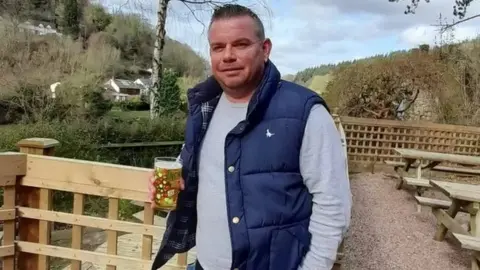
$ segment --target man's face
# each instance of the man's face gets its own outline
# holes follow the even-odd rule
[[[272,47],[270,40],[260,40],[257,34],[257,29],[254,20],[248,16],[242,16],[233,18],[217,20],[212,23],[209,33],[211,64],[213,74],[218,81],[226,87],[232,90],[241,90],[249,86],[258,79],[263,70],[264,64],[268,58]]]

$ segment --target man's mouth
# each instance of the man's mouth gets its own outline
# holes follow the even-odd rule
[[[242,68],[228,68],[221,71],[225,72],[233,72],[242,70]]]

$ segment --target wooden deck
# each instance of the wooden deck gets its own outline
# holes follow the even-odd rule
[[[142,234],[133,234],[129,233],[118,236],[118,247],[117,251],[118,255],[128,257],[141,257],[142,251],[141,243],[142,243]],[[93,264],[90,262],[82,262],[82,270],[101,270],[105,269],[106,265]],[[168,264],[160,269],[171,270],[177,270],[184,269],[177,266],[176,265],[177,256],[174,256]],[[152,258],[154,258],[161,243],[162,235],[153,238]],[[105,242],[92,251],[106,254],[107,252],[107,240]],[[166,219],[155,215],[154,220],[154,225],[165,226]],[[195,248],[188,253],[188,263],[194,262],[196,258]],[[142,210],[141,212],[134,214],[134,217],[143,222],[144,213]],[[116,270],[130,270],[129,266],[118,266]],[[71,270],[69,265],[62,270]]]

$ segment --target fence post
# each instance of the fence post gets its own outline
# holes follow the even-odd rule
[[[18,153],[0,153],[0,186],[3,187],[3,206],[0,210],[0,218],[3,222],[3,245],[0,246],[0,253],[1,268],[4,270],[12,270],[16,269],[15,264],[15,243],[16,229],[16,212],[15,208],[16,204],[16,183],[18,178],[26,174],[26,155]]]
[[[20,241],[25,241],[43,244],[50,244],[51,222],[34,220],[25,218],[19,218],[19,235]],[[51,190],[41,188],[18,186],[18,190],[17,194],[22,194],[17,198],[19,206],[48,210],[52,210],[52,197]],[[21,153],[39,155],[53,156],[55,148],[60,143],[53,139],[41,138],[24,139],[17,143]],[[49,270],[49,260],[47,256],[19,252],[18,263],[19,269],[45,270]]]

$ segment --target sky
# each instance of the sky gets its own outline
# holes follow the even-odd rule
[[[422,1],[414,14],[404,15],[405,7],[411,0],[405,0],[392,3],[386,0],[238,0],[237,3],[251,7],[260,17],[264,23],[267,36],[272,40],[273,48],[270,58],[279,69],[282,75],[293,74],[306,68],[318,65],[356,59],[403,49],[408,49],[423,44],[435,45],[441,41],[451,42],[477,37],[480,33],[480,18],[461,24],[442,38],[437,31],[440,15],[448,22],[454,21],[453,10],[454,0],[435,0],[428,3]],[[183,4],[177,0],[171,0],[168,12],[166,32],[168,36],[189,45],[208,60],[208,46],[206,30],[211,10],[202,6],[190,6],[196,15],[192,16],[191,11]],[[140,10],[153,25],[156,21],[156,0],[101,0],[109,9]],[[480,14],[480,1],[473,1],[467,15]]]

